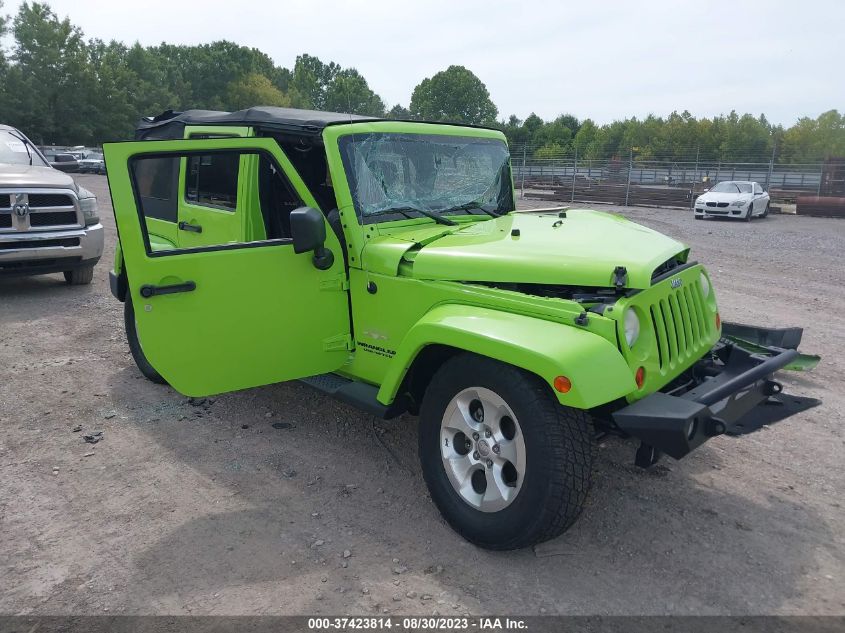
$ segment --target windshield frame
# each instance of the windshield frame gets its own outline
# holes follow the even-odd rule
[[[501,180],[500,186],[507,189],[500,199],[500,203],[508,202],[509,209],[500,212],[504,214],[515,211],[516,201],[511,160],[505,137],[500,131],[487,128],[461,126],[448,124],[398,121],[380,121],[364,123],[354,123],[327,127],[324,133],[324,141],[327,149],[331,174],[337,196],[338,206],[342,209],[349,209],[359,224],[369,225],[403,221],[407,223],[432,223],[431,218],[416,212],[361,214],[357,202],[354,198],[354,174],[343,146],[354,141],[358,137],[369,136],[375,134],[387,134],[425,136],[436,138],[469,139],[482,142],[501,143],[507,158],[503,166],[508,172]],[[481,220],[493,219],[494,215],[482,209],[465,208],[460,210],[432,206],[425,209],[453,221],[463,218]]]

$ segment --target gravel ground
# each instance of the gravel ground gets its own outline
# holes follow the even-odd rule
[[[78,177],[100,197],[108,252],[89,287],[66,287],[60,275],[0,280],[0,529],[0,614],[307,614],[375,613],[760,614],[845,614],[843,534],[843,400],[845,301],[842,285],[845,221],[776,215],[750,224],[721,221],[694,222],[689,212],[660,209],[616,209],[634,219],[692,244],[694,258],[710,266],[725,319],[777,326],[804,325],[804,351],[822,353],[825,360],[813,373],[782,376],[790,394],[822,398],[823,405],[745,436],[716,438],[679,463],[669,460],[646,472],[633,467],[634,443],[613,439],[601,444],[589,506],[569,533],[537,549],[495,554],[468,545],[446,526],[427,496],[416,458],[416,420],[377,421],[294,382],[194,402],[143,379],[132,363],[124,338],[120,305],[109,293],[107,279],[115,235],[105,177]],[[81,434],[102,429],[105,438],[95,446],[82,442]]]

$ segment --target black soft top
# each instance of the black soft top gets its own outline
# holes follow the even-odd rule
[[[248,126],[305,135],[319,135],[326,126],[344,123],[382,120],[378,118],[351,114],[266,106],[257,106],[233,112],[202,110],[189,110],[182,112],[167,111],[155,117],[142,117],[137,126],[135,136],[136,140],[177,139],[184,138],[184,129],[186,125],[227,126]]]

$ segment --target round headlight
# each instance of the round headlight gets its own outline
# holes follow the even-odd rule
[[[634,309],[628,308],[624,315],[624,328],[626,341],[629,347],[633,346],[638,338],[640,331],[640,321]]]
[[[706,275],[702,272],[700,275],[700,283],[703,296],[705,299],[709,296],[711,288],[709,281]]]

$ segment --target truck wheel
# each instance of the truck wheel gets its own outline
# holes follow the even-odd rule
[[[156,371],[146,358],[140,344],[137,334],[133,304],[132,305],[131,296],[127,293],[126,299],[124,305],[124,320],[127,339],[131,354],[136,365],[141,372],[147,379],[156,384],[167,384],[165,379]]]
[[[92,283],[94,267],[92,265],[65,271],[63,272],[64,278],[68,285],[86,285]]]
[[[419,450],[423,475],[433,500],[451,527],[472,543],[487,549],[506,550],[526,547],[558,536],[573,523],[583,508],[591,482],[593,446],[590,418],[585,412],[560,406],[549,387],[535,376],[515,367],[471,354],[462,354],[447,361],[434,376],[425,394],[420,414]]]

